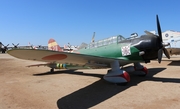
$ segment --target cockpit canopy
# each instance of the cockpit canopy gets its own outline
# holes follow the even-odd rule
[[[95,48],[108,45],[110,44],[117,43],[123,40],[125,40],[127,39],[120,35],[116,35],[118,36],[113,36],[105,39],[93,42],[91,42],[88,46],[87,44],[86,49]]]

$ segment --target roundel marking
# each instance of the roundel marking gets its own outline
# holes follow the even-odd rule
[[[170,35],[167,33],[164,35],[167,37]]]
[[[67,55],[63,54],[53,54],[55,55],[51,55],[43,57],[42,60],[62,60],[67,58]]]

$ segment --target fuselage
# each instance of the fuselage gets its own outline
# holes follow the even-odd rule
[[[78,51],[79,53],[84,54],[95,56],[112,58],[117,59],[123,59],[132,61],[145,62],[150,62],[150,60],[155,59],[157,59],[157,55],[160,43],[159,45],[158,41],[160,39],[156,36],[148,35],[144,35],[140,37],[132,39],[126,39],[123,37],[119,35],[120,36],[116,36],[112,37],[102,40],[92,43],[91,43],[87,46],[86,47],[79,50]]]

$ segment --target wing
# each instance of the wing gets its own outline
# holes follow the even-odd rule
[[[61,52],[57,51],[45,50],[23,49],[14,49],[7,51],[7,53],[17,58],[28,60],[40,61],[45,62],[51,62],[64,63],[78,65],[96,64],[108,65],[115,60],[119,60],[119,61],[121,65],[125,65],[133,62],[123,57],[121,58],[111,58],[95,56],[91,55],[75,53]]]
[[[35,67],[44,66],[48,66],[48,62],[47,64],[37,64],[29,65],[26,67]]]
[[[180,55],[180,48],[166,48],[168,51],[170,55]]]

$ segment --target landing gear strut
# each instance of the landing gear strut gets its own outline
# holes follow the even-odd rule
[[[145,76],[149,73],[148,72],[147,68],[142,65],[139,63],[134,63],[134,67],[135,71],[139,71],[137,72],[139,76]]]
[[[103,77],[106,81],[113,83],[121,84],[122,83],[126,83],[130,81],[130,77],[128,73],[125,71],[121,69],[120,69],[119,65],[119,61],[116,60],[111,63],[111,68],[112,69],[108,70],[107,74]]]

